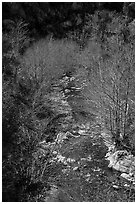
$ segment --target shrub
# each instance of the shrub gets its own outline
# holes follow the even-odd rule
[[[90,41],[83,51],[81,51],[81,60],[80,62],[88,73],[86,81],[87,87],[86,85],[83,93],[88,102],[92,104],[92,108],[102,119],[102,125],[111,131],[118,144],[121,134],[123,137],[124,145],[126,140],[127,135],[133,135],[134,113],[134,51],[134,42],[127,43],[122,39],[120,37],[121,34],[118,32],[115,36],[108,38],[108,44],[103,47],[98,43],[94,41]],[[130,125],[130,134],[127,130]],[[104,52],[107,55],[104,58]],[[132,140],[132,136],[131,136],[129,140]],[[131,123],[129,126],[129,119]],[[132,117],[131,116],[131,111],[132,113]],[[133,118],[131,120],[129,118]]]
[[[24,51],[26,47],[28,47],[30,40],[28,33],[28,29],[27,28],[28,24],[21,20],[16,21],[8,20],[8,19],[3,21],[4,26],[6,30],[7,31],[3,33],[3,70],[4,74],[9,75],[9,74],[13,76],[15,80],[18,70],[19,61],[18,63],[20,56]]]
[[[4,85],[4,99],[3,103],[4,107],[4,122],[6,119],[8,113],[16,107],[18,115],[16,113],[16,121],[12,120],[16,123],[16,131],[12,131],[13,141],[13,145],[11,150],[6,152],[6,157],[4,158],[3,175],[4,184],[3,191],[3,200],[23,201],[23,196],[26,195],[26,200],[32,198],[33,190],[27,190],[33,186],[37,186],[42,189],[43,181],[47,186],[47,181],[41,180],[44,169],[49,173],[47,169],[48,156],[46,155],[40,159],[36,148],[38,143],[45,137],[49,136],[51,133],[51,127],[49,127],[50,121],[53,121],[56,117],[58,113],[58,107],[53,108],[52,106],[58,106],[50,103],[50,93],[52,90],[52,85],[58,83],[58,81],[66,72],[75,70],[76,61],[75,60],[75,55],[78,48],[75,44],[64,41],[56,41],[52,40],[42,40],[33,45],[32,47],[28,48],[20,60],[15,85],[12,81],[12,85],[11,89],[7,89],[7,85]],[[7,127],[11,119],[11,115],[8,115],[8,118]],[[47,136],[42,134],[47,130],[49,131]],[[10,198],[5,198],[9,193]],[[54,129],[58,128],[51,125]],[[12,175],[12,180],[10,179],[10,175]],[[9,166],[11,166],[11,170],[9,170]],[[11,125],[13,129],[13,124],[11,124]],[[6,110],[7,107],[9,111]],[[46,175],[47,179],[48,175]]]

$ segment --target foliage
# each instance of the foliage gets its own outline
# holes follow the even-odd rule
[[[12,134],[17,131],[18,122],[18,117],[19,115],[17,105],[15,102],[14,98],[12,96],[12,84],[4,81],[2,89],[3,87],[2,94],[3,92],[2,105],[2,113],[3,111],[2,118],[2,124],[3,138],[2,136],[3,141],[3,145],[5,145],[8,141],[8,143],[12,142]]]
[[[132,138],[134,134],[133,128],[134,124],[134,115],[132,111],[134,110],[134,47],[134,33],[129,33],[127,38],[130,38],[132,35],[130,43],[125,40],[122,36],[123,25],[122,24],[118,30],[117,30],[115,35],[106,38],[106,42],[102,44],[99,40],[95,43],[92,39],[88,44],[88,45],[81,53],[81,63],[85,68],[88,72],[87,87],[85,86],[84,94],[87,100],[91,101],[92,107],[94,107],[94,111],[98,112],[99,116],[105,118],[103,119],[105,127],[111,131],[119,147],[120,140],[120,136],[125,145],[129,146],[129,140],[134,141]],[[114,18],[112,25],[110,23],[108,27],[115,28],[112,26],[116,19]],[[130,139],[127,139],[127,135],[131,135]],[[132,141],[132,145],[129,147],[134,149]],[[130,112],[132,112],[132,120],[131,117]],[[130,130],[127,134],[127,129]],[[130,120],[130,125],[128,124]]]
[[[105,3],[95,3],[89,8],[90,3],[63,3],[53,4],[49,3],[43,4],[38,2],[36,3],[4,3],[3,7],[9,11],[15,13],[12,20],[7,20],[3,19],[3,130],[3,201],[43,201],[42,195],[47,197],[47,192],[53,183],[59,179],[66,179],[63,174],[59,175],[63,168],[62,164],[54,163],[55,156],[53,152],[67,152],[68,155],[74,152],[69,148],[69,139],[64,143],[60,143],[56,145],[58,136],[67,133],[75,132],[75,128],[79,130],[80,126],[86,127],[87,123],[91,132],[90,139],[83,137],[75,141],[71,140],[73,146],[80,143],[80,147],[75,149],[79,156],[92,149],[88,142],[91,138],[92,133],[96,135],[98,142],[101,131],[110,131],[113,136],[117,146],[122,149],[125,148],[134,152],[134,100],[134,86],[135,82],[134,75],[134,24],[128,16],[130,12],[123,11],[124,15],[120,15],[115,12],[108,12],[107,10],[99,11],[102,7],[105,7]],[[81,200],[107,200],[103,197],[105,191],[112,192],[108,200],[121,200],[118,193],[116,197],[113,191],[109,191],[111,187],[105,179],[104,180],[106,186],[105,190],[99,187],[98,193],[100,198],[90,196],[86,198],[86,191],[88,188],[83,191],[85,197],[80,197]],[[35,30],[31,33],[32,36],[36,32],[39,39],[40,33],[44,33],[44,37],[50,32],[49,37],[33,42],[29,35],[31,28]],[[13,20],[18,12],[18,7],[24,20]],[[74,185],[74,192],[72,194],[79,200],[77,196],[80,189]],[[99,156],[99,151],[95,148],[93,155]],[[40,145],[44,140],[45,148],[44,151]],[[135,6],[127,4],[126,6],[129,10]],[[54,39],[63,35],[65,38],[61,40]],[[68,176],[76,178],[74,172]],[[94,131],[92,126],[98,126]],[[127,199],[122,196],[122,201]],[[80,180],[80,187],[83,185]],[[35,17],[31,13],[36,13]],[[92,185],[90,190],[94,190]],[[84,142],[88,143],[86,147]]]
[[[39,158],[39,153],[36,149],[37,145],[44,138],[49,137],[48,141],[54,141],[52,135],[55,139],[57,135],[53,135],[52,128],[58,131],[53,125],[59,121],[62,116],[58,112],[58,106],[56,107],[50,98],[52,94],[52,87],[59,79],[65,73],[69,70],[74,70],[75,62],[73,58],[76,48],[75,44],[70,44],[67,42],[54,42],[54,40],[46,41],[42,40],[27,50],[22,57],[22,59],[18,67],[18,73],[16,77],[16,82],[12,81],[4,81],[3,92],[3,131],[9,130],[8,136],[4,131],[3,137],[4,145],[3,156],[4,160],[3,169],[3,177],[4,181],[3,194],[3,200],[6,199],[7,194],[9,194],[9,200],[22,200],[25,194],[30,196],[29,190],[27,190],[30,186],[37,185],[40,189],[43,185],[43,180],[41,181],[43,171],[45,172],[48,161],[52,156],[47,154]],[[44,185],[48,185],[48,175]],[[12,174],[12,181],[8,176]],[[9,170],[9,166],[13,166],[11,170]],[[12,128],[16,125],[16,130]],[[48,170],[46,174],[51,174]],[[8,152],[7,150],[10,145],[10,149]],[[8,143],[12,140],[12,144]],[[17,110],[17,113],[14,111]]]
[[[29,35],[28,37],[28,32],[27,28],[28,24],[21,20],[17,21],[8,20],[4,20],[3,23],[4,24],[6,28],[6,32],[3,33],[3,37],[2,41],[3,45],[3,73],[5,76],[5,77],[9,75],[14,77],[13,78],[16,80],[16,76],[18,71],[19,60],[20,56],[24,51],[25,48],[29,46],[30,40]]]
[[[77,48],[74,44],[70,42],[60,41],[55,41],[51,39],[49,40],[42,40],[33,45],[32,47],[27,50],[22,59],[21,62],[20,74],[18,75],[26,74],[30,79],[34,79],[38,83],[43,83],[44,81],[48,81],[52,79],[60,77],[63,73],[68,71],[70,68],[73,69],[76,63],[74,57],[76,51],[77,53]]]
[[[118,3],[110,2],[64,2],[57,3],[55,2],[44,2],[46,3],[38,2],[32,2],[34,3],[26,2],[3,2],[2,6],[3,10],[3,19],[10,19],[14,20],[18,18],[18,17],[22,19],[29,24],[29,28],[32,36],[39,37],[44,37],[49,34],[53,34],[53,36],[57,38],[61,38],[65,37],[69,30],[69,32],[71,32],[76,30],[80,30],[81,31],[86,21],[85,19],[88,14],[91,15],[95,13],[97,11],[106,10],[110,12],[112,11],[116,11],[117,13],[121,13],[127,16],[130,20],[134,20],[135,8],[135,4],[130,2],[125,3],[123,2],[116,2]]]

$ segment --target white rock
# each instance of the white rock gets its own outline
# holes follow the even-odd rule
[[[57,143],[61,143],[63,140],[67,139],[67,137],[66,133],[61,132],[59,133],[58,134],[56,140]]]
[[[86,161],[88,159],[86,158],[81,158],[82,161]]]
[[[116,153],[112,154],[114,153],[110,153],[110,154],[107,158],[108,161],[109,159],[109,163],[110,162],[108,167],[111,167],[109,168],[114,167],[117,162],[117,154]]]
[[[86,177],[90,177],[91,175],[89,173],[84,176]]]
[[[129,187],[131,185],[125,184],[124,183],[124,187]]]
[[[51,152],[54,154],[55,154],[59,153],[56,151]]]
[[[118,189],[119,189],[119,186],[115,185],[113,185],[113,188]]]
[[[93,158],[89,155],[86,160],[89,161],[93,160],[91,159]]]
[[[88,182],[90,181],[90,177],[86,177],[88,178],[84,179]]]
[[[65,173],[69,170],[67,169],[62,169],[62,172]]]
[[[41,145],[42,144],[47,144],[45,140],[42,141],[38,143]]]
[[[71,163],[75,162],[75,159],[69,158],[68,157],[66,161]]]
[[[120,162],[116,162],[113,166],[113,168],[117,170],[118,171],[124,172],[128,172],[130,170],[125,166],[121,165],[121,163]]]
[[[57,160],[61,162],[65,162],[64,161],[66,158],[61,155],[57,155]]]
[[[105,156],[106,160],[109,160],[109,156],[111,155],[111,152],[107,152],[107,154]]]
[[[74,135],[68,131],[65,133],[65,138],[70,138],[74,137]]]
[[[97,172],[102,170],[98,167],[97,169],[93,169],[94,172]]]
[[[128,152],[124,150],[119,150],[121,151],[111,152],[111,151],[107,153],[105,157],[106,157],[106,161],[107,160],[110,162],[108,166],[108,167],[112,167],[117,170],[122,172],[129,173],[129,172],[133,174],[134,170],[134,157],[132,155],[128,155]]]
[[[111,145],[113,146],[109,146],[108,149],[108,153],[111,152],[115,152],[115,146]]]
[[[77,132],[81,135],[83,135],[87,132],[84,130],[80,130]]]
[[[128,180],[129,181],[133,181],[134,183],[135,179],[135,178],[130,176],[129,174],[123,173],[122,172],[121,177],[122,177]]]
[[[75,167],[74,166],[73,171],[75,171],[79,169],[78,165],[77,167]]]

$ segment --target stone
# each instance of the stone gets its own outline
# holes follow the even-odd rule
[[[59,153],[56,151],[51,152],[55,155]]]
[[[86,131],[81,129],[81,130],[78,131],[78,134],[83,135],[85,135]]]
[[[120,176],[126,179],[126,180],[134,182],[135,180],[136,179],[128,174],[124,173],[123,172]]]
[[[114,169],[118,171],[125,172],[129,172],[129,168],[128,168],[120,163],[121,162],[116,162],[115,166],[114,164],[113,167]]]
[[[73,168],[73,171],[76,171],[80,168],[77,166]]]
[[[115,185],[113,185],[113,188],[118,189],[119,189],[119,186]]]
[[[122,150],[116,151],[114,153],[114,150],[110,148],[110,151],[105,155],[107,161],[108,159],[109,163],[108,167],[111,168],[112,168],[118,171],[122,172],[124,172],[120,175],[124,178],[130,181],[134,181],[135,169],[135,160],[134,156],[129,154],[126,150]]]
[[[59,133],[58,134],[56,140],[56,141],[58,144],[62,142],[64,141],[62,140],[68,139],[66,134],[67,133],[61,132]]]

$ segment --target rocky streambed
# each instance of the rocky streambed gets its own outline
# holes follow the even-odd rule
[[[99,118],[94,120],[93,116],[89,119],[81,117],[79,113],[74,115],[73,110],[76,110],[77,104],[73,103],[74,97],[73,95],[72,98],[62,91],[60,84],[53,87],[52,93],[45,97],[49,99],[53,111],[57,114],[57,120],[52,120],[49,126],[50,131],[43,134],[43,140],[37,145],[37,149],[33,156],[35,165],[39,171],[39,174],[35,176],[37,183],[37,178],[43,183],[44,187],[41,192],[37,193],[37,197],[33,196],[30,201],[53,202],[123,202],[134,201],[135,197],[134,186],[134,182],[122,176],[123,172],[125,174],[128,172],[120,171],[120,162],[119,164],[119,168],[115,168],[119,157],[117,156],[115,158],[111,155],[117,155],[116,150],[111,138],[110,134],[105,132],[101,133],[100,123]],[[54,136],[52,140],[52,135],[48,135],[53,126],[55,130],[55,124],[57,131],[53,133]],[[70,80],[66,77],[62,82],[66,88]],[[113,149],[113,153],[110,151]],[[59,114],[60,118],[58,118]],[[33,172],[35,172],[34,168]]]
[[[69,132],[65,133],[60,133],[57,138],[55,142],[47,144],[43,141],[40,145],[39,151],[44,151],[40,149],[52,149],[52,158],[49,163],[50,163],[48,171],[50,171],[51,175],[48,179],[51,185],[49,191],[46,191],[44,197],[40,197],[40,201],[53,202],[91,202],[121,202],[134,201],[134,182],[122,176],[122,172],[113,165],[110,166],[111,161],[108,158],[109,150],[102,137],[102,135],[96,134],[92,134],[91,132],[87,132],[81,129],[78,134],[73,135],[73,134]],[[42,178],[46,177],[46,168]]]

